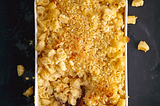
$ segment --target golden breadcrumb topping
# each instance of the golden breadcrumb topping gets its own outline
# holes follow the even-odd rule
[[[125,25],[124,17],[125,7],[126,3],[125,0],[37,0],[37,34],[37,42],[36,49],[38,52],[38,67],[37,71],[39,100],[39,106],[59,106],[66,103],[73,105],[77,105],[77,99],[82,98],[86,106],[103,106],[112,105],[125,106],[125,71],[126,60],[125,53],[125,45],[128,41],[128,37],[124,36],[124,23]],[[83,92],[85,94],[82,96]]]

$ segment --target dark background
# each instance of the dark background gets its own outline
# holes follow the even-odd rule
[[[32,0],[1,0],[0,3],[0,106],[34,106],[34,99],[33,95],[29,98],[23,96],[23,92],[31,86],[34,86],[34,81],[31,77],[34,76],[34,64],[35,60],[34,53],[34,45],[29,45],[31,39],[34,42],[35,31],[34,33],[34,1]],[[128,25],[128,34],[130,41],[128,44],[128,77],[129,99],[129,106],[160,106],[160,61],[159,63],[160,57],[160,24],[160,0],[145,0],[144,6],[136,8],[131,6],[132,0],[129,0],[128,5],[129,3],[129,10],[128,15],[134,15],[138,17],[136,25]],[[150,49],[148,52],[138,51],[137,46],[140,40],[146,41],[150,47]],[[25,73],[20,77],[18,77],[16,69],[18,64],[22,64],[25,68]],[[31,78],[26,82],[25,77]]]

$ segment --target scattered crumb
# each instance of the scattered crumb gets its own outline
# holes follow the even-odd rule
[[[144,41],[140,41],[138,45],[138,50],[142,50],[142,51],[146,52],[150,49],[149,48],[148,44]]]
[[[136,21],[137,17],[133,16],[128,16],[127,23],[130,24],[136,24]]]
[[[132,6],[135,7],[143,6],[144,2],[143,0],[133,0],[132,2]]]
[[[33,41],[31,39],[29,44],[32,45],[33,45]]]
[[[32,77],[32,79],[35,79],[35,77]]]
[[[31,96],[33,93],[33,86],[29,87],[23,94],[24,95],[27,97]]]
[[[17,65],[17,68],[18,76],[24,75],[23,74],[25,70],[23,66],[24,65]]]
[[[29,80],[29,77],[25,77],[26,80]]]
[[[34,97],[34,105],[35,103],[35,95]]]

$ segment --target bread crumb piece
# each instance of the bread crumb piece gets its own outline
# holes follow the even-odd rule
[[[31,39],[29,44],[32,45],[33,45],[33,41]]]
[[[144,41],[140,41],[138,45],[138,50],[142,50],[142,51],[146,52],[150,49],[149,48],[148,44]]]
[[[143,6],[144,2],[143,0],[133,0],[132,2],[132,6],[135,7]]]
[[[35,77],[32,77],[32,79],[35,79]]]
[[[29,80],[29,77],[25,77],[26,80]]]
[[[128,16],[127,23],[130,24],[136,24],[136,21],[137,17],[133,16]]]
[[[27,97],[31,96],[33,93],[33,86],[29,87],[23,94],[24,95]]]
[[[18,76],[22,76],[25,70],[23,66],[24,65],[17,65],[17,70]]]

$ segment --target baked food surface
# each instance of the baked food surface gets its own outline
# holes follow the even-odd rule
[[[128,37],[124,36],[124,26],[125,22],[124,19],[126,0],[37,0],[37,5],[36,9],[37,13],[37,42],[36,49],[38,53],[38,67],[37,71],[39,104],[39,106],[60,106],[65,103],[73,105],[77,105],[77,100],[81,98],[86,106],[111,106],[115,105],[120,106],[125,106],[126,93],[125,88],[125,72],[126,66],[125,45],[128,41]]]

